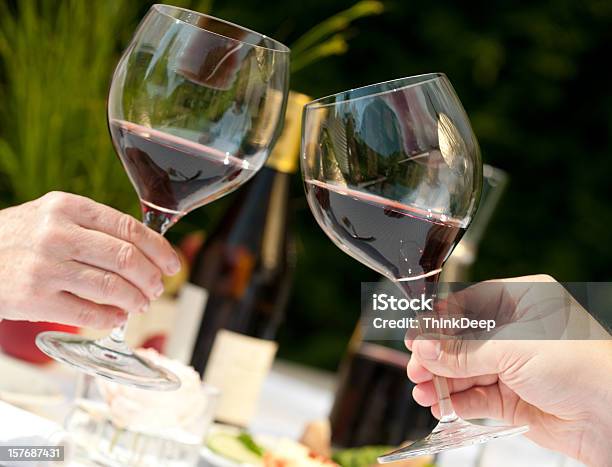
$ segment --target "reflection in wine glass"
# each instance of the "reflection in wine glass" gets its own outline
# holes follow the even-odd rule
[[[278,135],[285,110],[288,91],[289,48],[256,32],[216,18],[173,6],[153,5],[142,21],[119,62],[114,73],[108,99],[108,123],[114,146],[140,199],[145,224],[162,234],[189,211],[213,201],[237,188],[249,179],[262,167]],[[87,372],[121,383],[145,388],[163,390],[176,389],[180,384],[176,376],[137,355],[124,343],[125,326],[113,330],[107,338],[95,341],[64,333],[42,333],[37,338],[37,345],[47,354]]]
[[[318,224],[340,249],[397,284],[408,298],[418,296],[423,293],[433,294],[443,265],[473,219],[480,195],[482,180],[482,166],[479,149],[468,118],[448,79],[442,74],[428,74],[395,80],[351,90],[317,100],[307,105],[304,114],[301,163],[308,203]],[[453,410],[446,379],[434,377],[441,413],[440,422],[427,437],[395,452],[378,458],[380,462],[389,462],[455,448],[524,432],[527,427],[486,427],[469,423],[459,418]]]
[[[455,248],[445,265],[441,277],[441,282],[460,282],[468,280],[468,270],[475,261],[480,241],[508,182],[508,175],[500,169],[484,164],[483,169],[483,184],[481,197],[477,211],[467,231]]]

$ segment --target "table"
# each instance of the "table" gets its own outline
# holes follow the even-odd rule
[[[313,420],[326,418],[332,406],[335,387],[335,374],[301,366],[290,362],[276,361],[271,373],[265,382],[257,414],[251,428],[256,433],[262,433],[299,438],[306,423]],[[523,436],[494,441],[485,445],[468,447],[447,452],[440,455],[436,463],[441,467],[473,466],[482,467],[522,467],[528,465],[532,467],[576,467],[582,464],[552,451],[540,447]]]
[[[264,384],[257,413],[250,428],[253,433],[299,438],[306,423],[313,420],[326,418],[332,405],[335,386],[335,374],[306,367],[285,361],[276,361],[271,372]],[[525,438],[521,436],[504,440],[495,441],[483,446],[473,446],[444,453],[438,458],[438,466],[445,467],[469,466],[480,467],[515,467],[528,465],[534,467],[572,467],[582,465],[558,454],[539,447]],[[42,367],[25,364],[0,353],[0,376],[6,378],[11,376],[1,373],[2,369],[15,364],[36,369],[36,372],[53,382],[66,395],[66,402],[51,408],[40,407],[39,414],[60,424],[70,408],[70,400],[73,395],[77,372],[64,364],[52,363]],[[0,442],[4,441],[1,436],[3,431],[0,427]],[[18,421],[11,421],[12,425]],[[6,422],[0,419],[0,423]]]

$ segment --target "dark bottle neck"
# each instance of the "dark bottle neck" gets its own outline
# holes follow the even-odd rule
[[[210,238],[211,243],[215,241],[215,237],[224,239],[228,246],[234,246],[239,245],[253,251],[259,248],[269,215],[276,216],[285,216],[287,206],[286,202],[291,174],[280,172],[266,166],[240,191],[222,220],[223,224],[219,226]],[[274,198],[281,198],[285,200],[281,206],[270,206]],[[269,213],[271,208],[276,208],[274,212]]]
[[[282,186],[277,183],[278,179],[286,178],[287,174],[280,172],[265,166],[254,180],[248,191],[244,193],[243,205],[234,230],[228,240],[229,245],[239,244],[243,245],[251,243],[251,248],[256,248],[261,241],[260,235],[266,227],[267,217],[270,215],[278,215],[281,213],[276,212],[270,213],[272,197],[277,196],[286,197],[286,193],[279,193],[278,191],[280,186],[282,192]]]

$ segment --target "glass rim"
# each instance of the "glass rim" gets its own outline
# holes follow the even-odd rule
[[[172,5],[157,3],[150,7],[160,14],[202,31],[239,43],[253,47],[281,53],[290,53],[290,48],[278,41],[270,37],[253,30],[231,22],[217,17],[185,8]],[[268,39],[275,47],[268,47],[228,36],[224,34],[212,31],[171,15],[168,11],[175,10],[190,13],[198,16],[207,18],[227,25],[237,29],[242,30],[255,35],[262,39]]]
[[[448,80],[447,76],[443,73],[439,72],[428,73],[393,79],[386,81],[370,84],[350,89],[316,99],[305,105],[305,110],[321,108],[357,101],[362,99],[371,98],[421,85],[441,79]],[[387,86],[388,88],[377,91],[373,88]],[[356,97],[351,97],[351,93],[357,93]]]

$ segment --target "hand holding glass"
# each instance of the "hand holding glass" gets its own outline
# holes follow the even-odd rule
[[[141,23],[115,70],[108,99],[108,122],[115,148],[140,199],[145,224],[161,234],[191,210],[209,203],[234,190],[249,179],[262,167],[278,135],[284,114],[288,90],[289,49],[270,38],[228,22],[181,8],[155,4]],[[172,390],[181,385],[176,376],[132,352],[124,343],[124,326],[116,329],[105,339],[92,341],[73,335],[53,332],[43,333],[37,337],[37,345],[50,356],[87,372],[121,383],[149,389]]]

